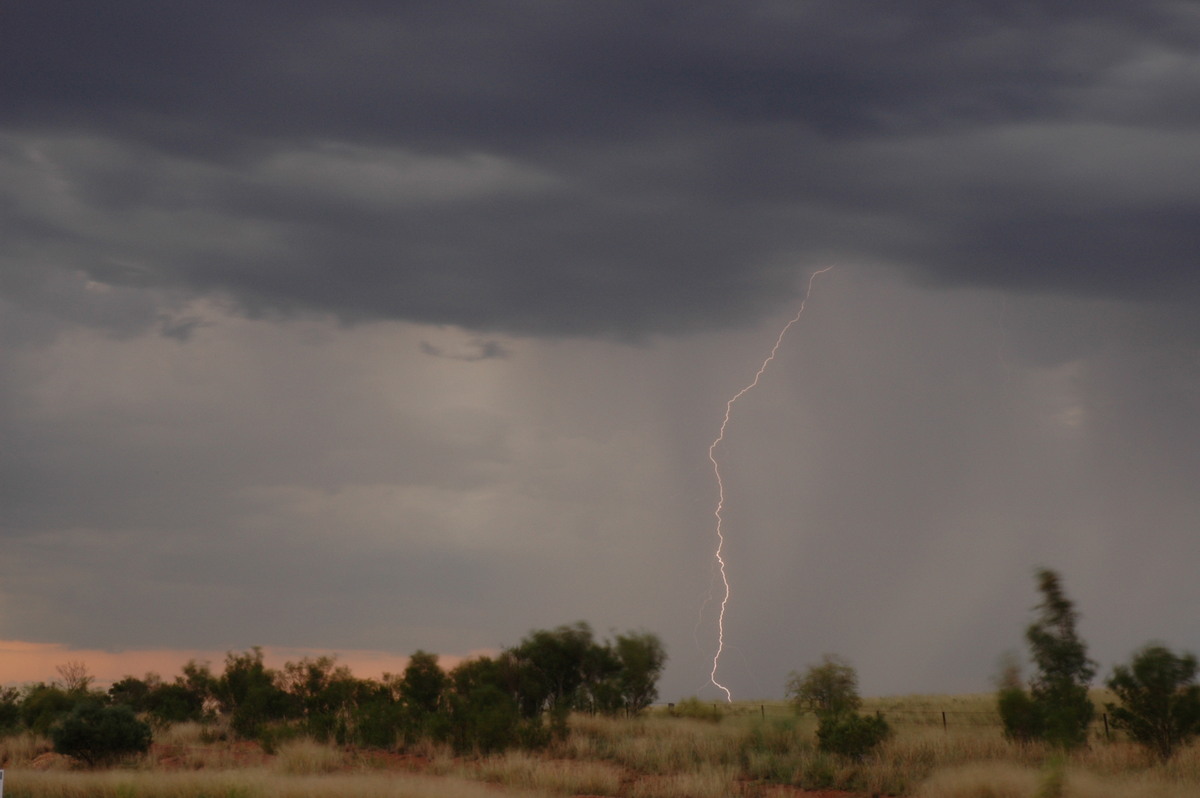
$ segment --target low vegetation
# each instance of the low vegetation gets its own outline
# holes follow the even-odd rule
[[[817,718],[796,714],[788,704],[706,704],[712,714],[703,718],[681,716],[659,706],[633,717],[572,712],[563,736],[535,750],[514,748],[500,752],[456,754],[449,742],[375,749],[324,742],[301,736],[277,743],[271,755],[259,743],[239,740],[221,725],[190,722],[156,728],[152,749],[106,769],[88,768],[53,753],[51,740],[25,731],[0,740],[7,798],[72,798],[76,796],[198,798],[276,798],[461,795],[654,797],[768,796],[781,787],[847,790],[858,794],[946,798],[1065,796],[1070,798],[1147,797],[1178,798],[1200,794],[1200,745],[1181,745],[1167,762],[1113,728],[1106,737],[1101,719],[1089,729],[1087,744],[1065,753],[1047,742],[1018,742],[1005,738],[993,695],[948,697],[922,696],[863,700],[860,716],[887,718],[893,733],[860,759],[820,750]],[[1096,694],[1091,697],[1098,706],[1112,694]]]
[[[731,704],[693,699],[652,707],[665,654],[656,636],[640,632],[598,642],[584,622],[535,632],[497,657],[469,660],[446,672],[433,654],[415,652],[403,673],[376,681],[356,679],[331,658],[307,659],[272,670],[258,649],[227,655],[223,674],[191,661],[174,680],[128,677],[100,693],[79,662],[58,669],[62,680],[0,690],[0,758],[8,798],[140,798],[274,798],[475,795],[647,798],[792,796],[803,790],[840,790],[859,795],[925,798],[1103,798],[1110,796],[1177,798],[1200,795],[1200,689],[1195,658],[1153,643],[1135,653],[1129,665],[1115,668],[1104,692],[1090,689],[1095,668],[1075,630],[1076,613],[1055,572],[1040,571],[1038,616],[1026,635],[1037,671],[1026,686],[1011,668],[994,695],[862,698],[853,666],[833,654],[788,678],[788,702]]]

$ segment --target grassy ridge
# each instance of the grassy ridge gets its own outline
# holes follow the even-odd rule
[[[487,757],[454,757],[448,748],[429,745],[400,757],[333,747],[301,738],[283,743],[269,756],[252,745],[213,741],[212,731],[192,723],[159,731],[155,752],[110,771],[79,771],[60,761],[47,768],[47,742],[26,735],[0,740],[0,763],[6,770],[6,798],[151,798],[317,798],[396,798],[434,796],[619,796],[623,798],[716,798],[766,795],[776,785],[922,798],[1029,798],[1059,794],[1072,798],[1182,798],[1200,795],[1200,747],[1187,748],[1166,765],[1158,764],[1141,749],[1094,726],[1090,746],[1059,762],[1041,745],[1014,745],[1002,737],[992,695],[974,696],[913,696],[867,700],[863,710],[884,712],[897,733],[864,762],[847,761],[816,751],[812,718],[797,718],[783,703],[690,704],[691,718],[658,709],[634,720],[575,715],[567,738],[538,753],[515,751]]]

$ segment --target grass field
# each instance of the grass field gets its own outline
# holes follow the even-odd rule
[[[152,753],[104,771],[85,771],[49,753],[48,741],[23,735],[0,740],[0,763],[5,768],[4,798],[424,798],[428,796],[618,796],[622,798],[708,798],[801,795],[800,790],[843,790],[864,795],[893,795],[920,798],[1191,798],[1200,795],[1200,748],[1193,745],[1164,766],[1096,723],[1089,747],[1064,758],[1035,745],[1018,746],[1003,739],[992,695],[972,696],[909,696],[867,700],[863,711],[884,713],[896,732],[877,754],[858,763],[817,752],[812,718],[797,718],[783,703],[690,704],[687,717],[659,708],[638,719],[575,716],[566,739],[539,753],[516,751],[489,757],[453,757],[447,748],[430,745],[400,753],[347,750],[302,739],[283,743],[269,755],[251,743],[212,742],[212,731],[190,723],[158,732]]]

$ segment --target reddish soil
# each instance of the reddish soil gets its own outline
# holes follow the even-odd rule
[[[270,759],[257,742],[239,741],[218,743],[211,746],[151,744],[150,756],[157,764],[169,769],[177,769],[187,767],[199,767],[199,765],[189,765],[187,756],[188,752],[219,751],[237,766],[250,766],[262,764]]]
[[[842,791],[830,790],[818,790],[814,791],[784,786],[768,787],[763,794],[764,798],[862,798],[861,794]]]

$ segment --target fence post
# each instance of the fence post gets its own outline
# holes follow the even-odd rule
[[[944,732],[948,732],[946,712],[942,710],[941,715],[943,723],[943,728]]]
[[[760,705],[760,710],[762,718],[765,722],[765,705]]]

